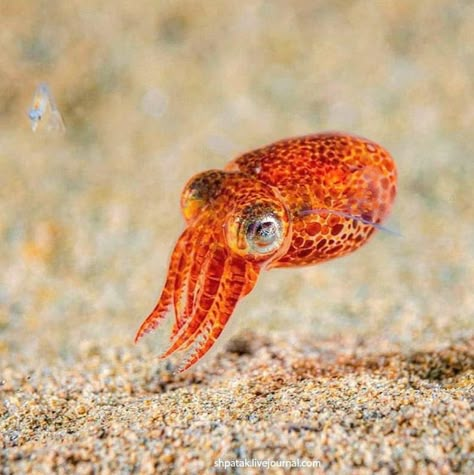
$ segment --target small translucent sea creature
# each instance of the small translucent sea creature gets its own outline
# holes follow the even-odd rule
[[[56,132],[63,133],[65,130],[64,122],[55,102],[50,89],[46,83],[40,83],[36,89],[33,98],[33,102],[28,114],[33,132],[35,132],[41,123],[48,132]]]
[[[397,172],[393,159],[385,149],[370,140],[343,133],[331,132],[286,139],[247,153],[232,161],[222,170],[212,170],[196,175],[189,180],[181,195],[181,207],[187,226],[175,245],[163,291],[157,305],[138,330],[135,340],[158,327],[173,306],[175,316],[169,346],[160,358],[166,358],[178,350],[188,354],[179,370],[184,371],[198,361],[212,346],[221,333],[238,302],[253,289],[260,271],[274,268],[312,265],[351,253],[366,243],[389,214],[397,189]]]

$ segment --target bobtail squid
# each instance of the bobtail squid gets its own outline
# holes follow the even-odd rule
[[[160,357],[165,358],[177,351],[187,351],[187,357],[178,371],[184,371],[194,364],[213,346],[240,300],[253,289],[261,271],[281,267],[294,267],[311,265],[351,253],[366,243],[389,214],[397,189],[397,175],[395,163],[387,150],[370,140],[343,133],[330,132],[285,139],[244,154],[230,162],[223,170],[210,170],[193,176],[184,187],[181,198],[181,208],[187,225],[172,251],[166,282],[157,305],[138,330],[135,341],[158,327],[173,306],[174,318],[169,347]]]

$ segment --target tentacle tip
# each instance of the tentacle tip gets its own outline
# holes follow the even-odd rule
[[[142,332],[140,329],[136,334],[133,341],[134,341],[134,344],[137,344],[142,337],[144,336],[145,332]]]
[[[138,330],[134,338],[134,342],[135,344],[138,343],[139,340],[147,334],[153,331],[155,328],[154,326],[146,325],[142,324],[142,325]]]
[[[198,364],[205,357],[208,351],[214,342],[213,340],[212,343],[209,347],[204,349],[198,346],[197,350],[189,355],[178,367],[175,371],[176,374],[181,374],[185,372]],[[207,340],[208,345],[210,340]]]
[[[133,342],[135,343],[133,344],[137,344],[140,339],[142,338],[143,334],[142,334],[139,332],[138,331],[134,338]]]
[[[197,362],[186,362],[185,360],[185,362],[178,366],[173,372],[176,375],[180,375],[184,373],[193,367]]]

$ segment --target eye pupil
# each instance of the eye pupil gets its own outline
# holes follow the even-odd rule
[[[275,233],[275,225],[273,222],[267,221],[268,222],[259,223],[256,230],[255,234],[264,241],[269,242],[267,241],[271,241],[274,237]]]
[[[231,250],[237,254],[246,258],[255,260],[255,262],[268,262],[273,258],[278,258],[280,250],[282,253],[289,243],[287,239],[287,234],[291,230],[286,211],[283,207],[280,207],[278,202],[273,203],[259,202],[257,204],[253,203],[239,209],[239,212],[229,216],[229,219],[224,227],[225,235],[228,244]]]
[[[268,216],[265,216],[256,221],[250,222],[248,225],[246,235],[247,241],[252,249],[256,252],[261,253],[266,253],[272,251],[279,242],[281,231],[281,226],[279,220],[272,215]]]

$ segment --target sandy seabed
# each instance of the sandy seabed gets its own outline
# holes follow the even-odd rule
[[[129,348],[103,350],[86,343],[76,359],[51,369],[22,366],[3,367],[1,419],[3,473],[189,473],[224,472],[224,461],[236,464],[243,460],[304,462],[319,461],[319,469],[299,468],[316,473],[471,473],[473,468],[472,440],[473,432],[472,392],[474,359],[473,340],[469,340],[429,351],[401,352],[388,342],[338,338],[315,343],[291,334],[285,339],[246,333],[231,339],[218,357],[181,376],[172,376],[171,367],[159,369],[150,354]],[[246,473],[259,473],[257,466],[245,469]],[[275,473],[285,473],[285,469],[274,466]]]

